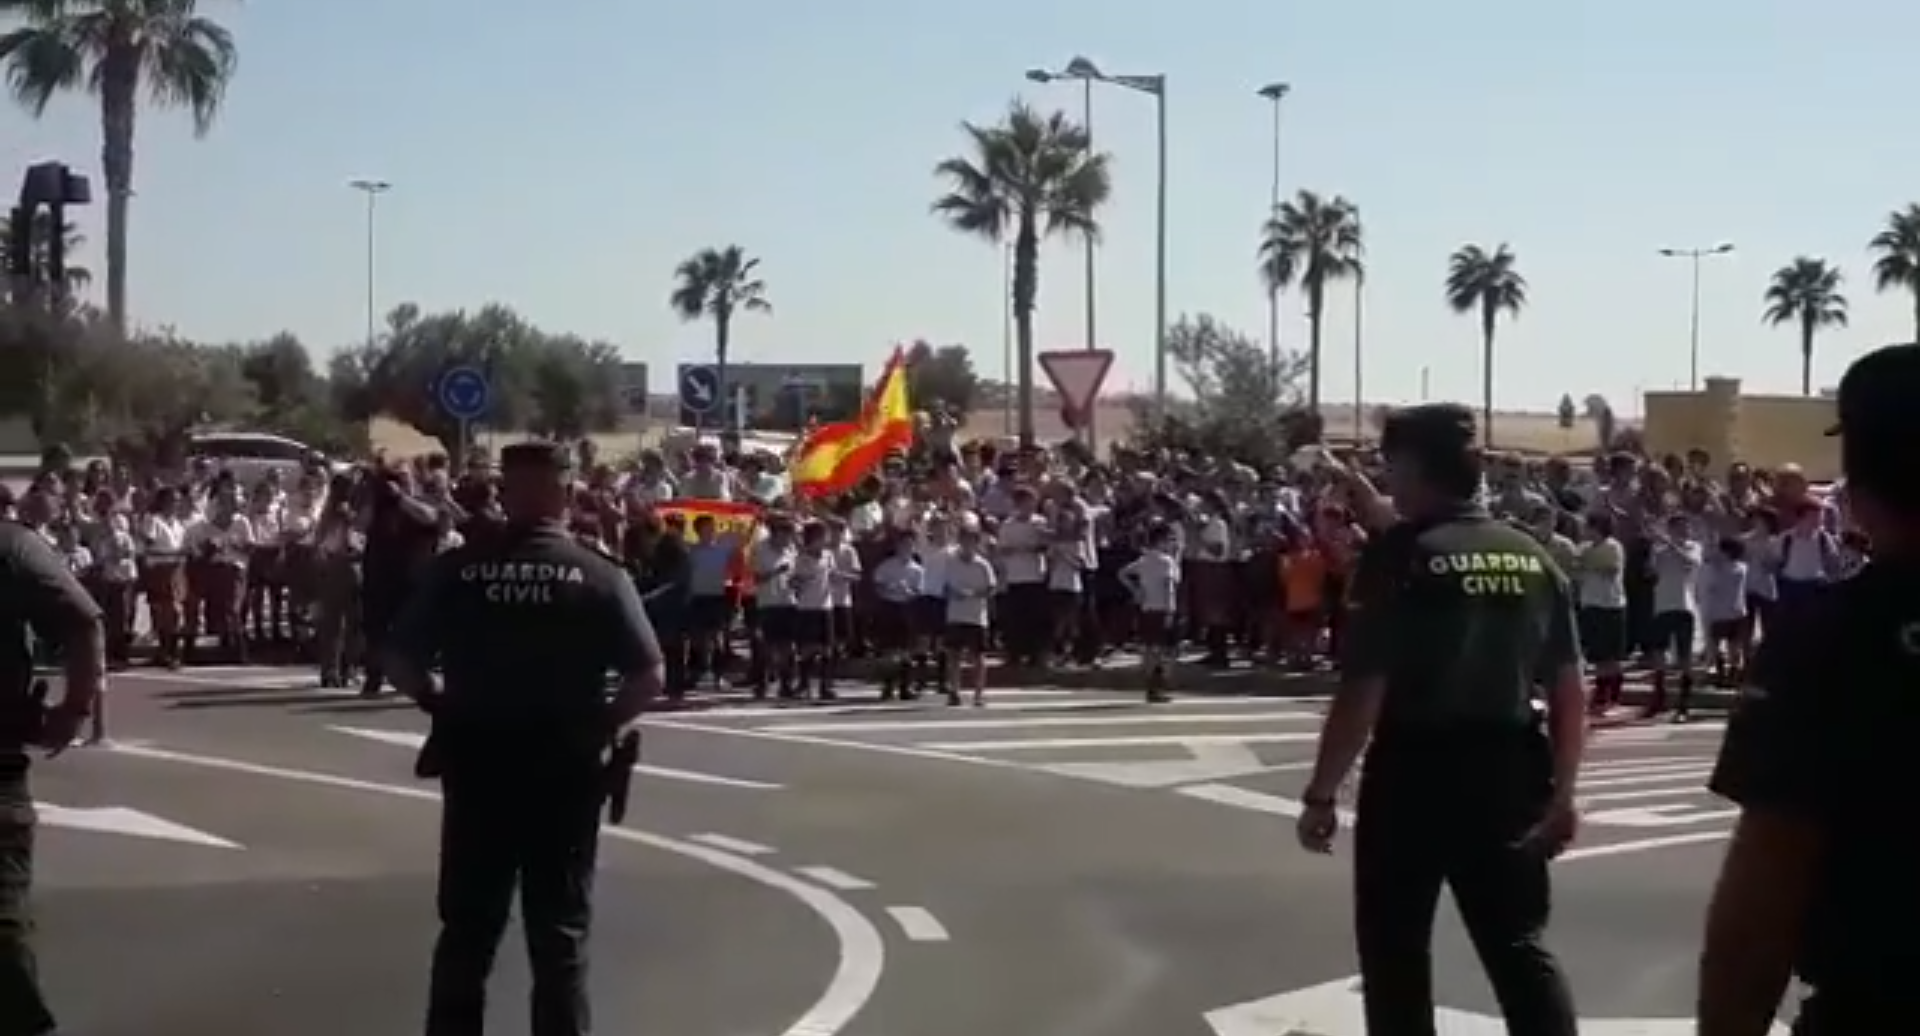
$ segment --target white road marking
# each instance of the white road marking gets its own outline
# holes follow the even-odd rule
[[[83,808],[66,807],[44,802],[35,802],[35,809],[39,823],[45,826],[96,833],[121,835],[233,850],[242,848],[238,843],[134,809],[121,807]]]
[[[1563,862],[1648,852],[1662,849],[1723,841],[1730,837],[1730,831],[1710,831],[1657,837],[1632,841],[1573,848],[1563,853],[1558,859]]]
[[[886,910],[908,939],[917,942],[949,942],[950,935],[940,921],[927,909],[917,906],[888,906]]]
[[[1192,758],[1184,760],[1160,760],[1117,762],[1096,762],[1045,764],[1037,768],[1066,776],[1135,788],[1163,788],[1199,782],[1215,782],[1257,775],[1271,770],[1256,753],[1242,744],[1188,745]]]
[[[1190,734],[1159,736],[1135,736],[1073,739],[925,742],[921,747],[937,751],[957,753],[991,751],[1041,750],[1150,747],[1160,746],[1181,747],[1196,745],[1305,743],[1318,740],[1318,732],[1302,732],[1281,733],[1217,734]]]
[[[876,887],[872,882],[838,869],[826,866],[795,867],[795,872],[817,883],[836,891],[845,892],[870,890]]]
[[[603,836],[671,853],[715,867],[795,898],[830,927],[837,942],[837,964],[825,990],[800,1017],[786,1027],[777,1036],[836,1036],[849,1026],[875,995],[885,967],[885,943],[878,929],[858,909],[836,894],[754,860],[704,844],[625,827],[603,827]],[[153,748],[122,747],[119,751],[130,756],[239,774],[420,801],[438,801],[439,795],[426,789],[374,782],[314,772]]]
[[[635,774],[657,778],[745,790],[782,790],[785,786],[775,783],[641,763],[632,767]],[[327,728],[336,733],[414,750],[418,750],[427,738],[424,733],[413,731],[334,726]]]
[[[1103,703],[1107,714],[1084,716],[1026,716],[997,719],[928,719],[916,721],[895,721],[777,724],[772,729],[812,734],[969,730],[1039,729],[1077,727],[1170,725],[1175,724],[1236,724],[1300,722],[1320,722],[1320,714],[1303,712],[1244,712],[1202,715],[1147,711],[1158,706],[1141,706],[1138,712],[1120,712],[1112,705]],[[1075,710],[1089,710],[1085,704]]]
[[[744,856],[757,856],[774,854],[776,850],[769,846],[717,833],[704,833],[688,836],[687,841],[698,843],[719,850]]]
[[[1678,768],[1657,772],[1629,772],[1623,776],[1603,776],[1597,779],[1589,779],[1583,774],[1579,782],[1579,790],[1584,793],[1588,789],[1638,786],[1665,783],[1681,780],[1692,780],[1698,782],[1698,790],[1705,792],[1705,780],[1710,776],[1713,768],[1712,764],[1702,764],[1687,768]]]
[[[330,696],[351,697],[359,695],[357,688],[320,688],[317,674],[307,673],[267,672],[247,674],[236,671],[225,674],[198,666],[194,672],[128,670],[112,674],[111,681],[139,680],[241,691],[310,690]]]

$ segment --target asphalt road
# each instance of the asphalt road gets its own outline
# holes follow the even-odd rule
[[[627,830],[610,834],[603,858],[594,978],[601,1033],[665,1031],[685,1036],[1061,1033],[1073,1036],[1353,1036],[1347,862],[1299,853],[1290,833],[1322,705],[1314,700],[1192,696],[1151,708],[1131,694],[1033,689],[992,692],[986,709],[849,701],[832,707],[733,705],[654,720]],[[317,689],[307,674],[264,670],[206,670],[120,679],[113,694],[115,751],[76,751],[39,769],[37,790],[64,825],[44,829],[41,898],[47,977],[75,1032],[153,1036],[222,1031],[403,1033],[417,1028],[431,937],[434,804],[409,769],[422,722],[410,709]],[[1720,731],[1706,723],[1617,729],[1599,737],[1584,779],[1589,817],[1579,849],[1559,867],[1554,945],[1569,968],[1584,1018],[1680,1018],[1691,1008],[1700,914],[1729,817],[1701,788]],[[1447,1031],[1471,1032],[1494,1006],[1451,908],[1444,908],[1435,954],[1438,997],[1455,1014]],[[86,809],[135,811],[233,844],[77,830],[102,818]],[[512,936],[494,1001],[499,1032],[523,1032],[526,980]]]

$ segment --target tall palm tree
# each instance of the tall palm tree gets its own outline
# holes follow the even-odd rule
[[[1477,313],[1479,317],[1483,352],[1481,442],[1493,444],[1493,404],[1496,326],[1502,314],[1517,317],[1527,304],[1528,285],[1516,268],[1516,256],[1504,242],[1490,253],[1479,245],[1463,245],[1450,256],[1445,288],[1446,301],[1454,312],[1461,314]]]
[[[82,89],[98,99],[103,136],[102,168],[106,185],[106,270],[108,314],[115,328],[124,333],[127,316],[128,211],[132,193],[135,124],[142,91],[161,107],[185,107],[191,115],[197,135],[209,132],[237,66],[237,53],[231,34],[219,24],[196,13],[197,0],[0,0],[0,17],[25,23],[0,36],[0,56],[12,94],[38,118],[56,95]]]
[[[1847,327],[1849,314],[1848,301],[1841,290],[1843,278],[1839,269],[1820,258],[1801,256],[1774,272],[1763,297],[1767,305],[1763,318],[1771,327],[1791,323],[1797,324],[1801,340],[1801,384],[1803,396],[1812,395],[1812,365],[1816,335],[1823,329]]]
[[[1911,203],[1904,208],[1889,212],[1884,228],[1869,241],[1869,250],[1877,254],[1873,267],[1877,291],[1905,290],[1912,295],[1915,341],[1920,341],[1920,203]]]
[[[86,239],[73,221],[65,221],[60,232],[63,250],[65,288],[70,297],[91,283],[92,275],[88,269],[73,261]],[[41,284],[47,281],[52,262],[51,247],[51,214],[44,209],[35,211],[28,259],[32,277]],[[16,230],[9,214],[0,213],[0,254],[10,254]],[[0,286],[0,299],[7,296],[9,286]]]
[[[743,313],[769,314],[773,308],[766,298],[766,284],[758,275],[760,260],[748,256],[740,245],[728,245],[723,247],[702,249],[682,262],[675,270],[675,284],[669,303],[682,320],[691,322],[706,318],[714,324],[717,381],[723,398],[718,401],[720,413],[727,413],[727,372],[734,316]]]
[[[1262,278],[1268,290],[1281,291],[1297,282],[1307,302],[1310,336],[1308,406],[1316,414],[1320,411],[1322,372],[1322,330],[1325,289],[1330,282],[1364,276],[1364,240],[1357,208],[1342,196],[1325,197],[1304,189],[1291,200],[1284,203],[1264,225],[1258,251]]]
[[[935,166],[935,175],[945,181],[949,191],[933,203],[930,210],[956,230],[998,244],[1011,234],[1013,258],[1012,303],[1017,351],[1018,433],[1022,445],[1034,444],[1033,317],[1038,291],[1038,246],[1043,235],[1098,238],[1097,213],[1112,193],[1109,156],[1093,151],[1087,130],[1058,111],[1044,115],[1016,100],[998,125],[962,124],[972,155],[948,158]]]

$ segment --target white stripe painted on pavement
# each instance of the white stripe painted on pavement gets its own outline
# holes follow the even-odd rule
[[[838,1036],[861,1013],[877,991],[886,964],[885,942],[876,926],[843,897],[746,857],[701,844],[631,828],[608,826],[601,831],[607,837],[668,852],[707,864],[790,896],[817,915],[834,933],[838,949],[836,966],[826,988],[807,1010],[777,1036]],[[322,773],[148,747],[123,746],[115,750],[134,757],[291,782],[422,801],[438,801],[438,794],[427,789],[367,781]]]
[[[936,742],[924,743],[922,747],[936,751],[956,753],[987,751],[1083,749],[1236,744],[1275,744],[1312,742],[1319,737],[1318,731],[1285,733],[1211,734],[1197,734],[1095,738]]]
[[[721,834],[713,833],[703,833],[689,836],[687,840],[727,852],[745,856],[771,855],[776,851],[771,847]]]
[[[646,764],[636,764],[631,772],[644,776],[746,790],[782,790],[784,785],[762,781]],[[386,744],[417,750],[425,743],[426,735],[420,732],[371,728],[335,726],[328,728],[334,732]]]
[[[1107,714],[1083,716],[1026,716],[990,719],[951,719],[935,718],[952,713],[931,713],[923,720],[897,721],[776,724],[771,729],[816,734],[912,731],[1023,729],[1112,726],[1192,724],[1239,724],[1305,722],[1317,723],[1323,718],[1317,713],[1294,712],[1209,714],[1147,712],[1157,706],[1140,706],[1141,711],[1121,713],[1110,703],[1101,703]]]
[[[795,867],[795,872],[817,883],[836,891],[847,892],[869,890],[875,888],[875,883],[835,868],[826,866]]]
[[[886,910],[909,940],[919,942],[944,942],[950,939],[949,933],[937,918],[927,909],[917,906],[888,906]]]
[[[1590,795],[1582,793],[1577,796],[1584,809],[1600,803],[1638,801],[1660,798],[1677,798],[1708,794],[1704,786],[1696,783],[1685,785],[1663,788],[1642,789],[1620,792],[1612,792]]]
[[[1304,811],[1304,805],[1295,799],[1259,792],[1233,785],[1208,783],[1186,786],[1175,790],[1178,794],[1223,805],[1297,819]],[[1355,815],[1348,809],[1340,808],[1335,811],[1343,824],[1352,825]]]
[[[1609,776],[1598,779],[1588,779],[1583,776],[1579,783],[1579,790],[1583,792],[1589,789],[1634,786],[1663,783],[1679,780],[1692,780],[1698,782],[1702,789],[1713,768],[1711,764],[1702,764],[1689,768],[1651,773],[1638,773],[1626,776]]]
[[[1729,831],[1712,831],[1655,837],[1633,841],[1613,843],[1584,847],[1576,847],[1563,853],[1558,859],[1562,862],[1641,853],[1663,849],[1722,841],[1731,836]]]
[[[180,685],[238,690],[311,690],[333,696],[351,697],[359,694],[356,688],[320,688],[318,674],[280,671],[249,674],[236,671],[224,674],[197,669],[192,671],[154,670],[128,670],[111,674],[112,681],[141,680]]]
[[[1638,771],[1650,769],[1655,770],[1676,767],[1692,767],[1704,764],[1709,761],[1698,755],[1688,756],[1676,756],[1596,760],[1590,759],[1582,764],[1581,770],[1583,774],[1600,774],[1618,771]]]

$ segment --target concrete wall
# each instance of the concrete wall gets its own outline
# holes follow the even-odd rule
[[[1698,449],[1706,451],[1717,465],[1734,458],[1765,469],[1796,462],[1816,481],[1828,481],[1839,477],[1837,442],[1823,434],[1836,418],[1833,398],[1742,394],[1738,378],[1708,377],[1700,392],[1652,392],[1645,394],[1643,433],[1648,451],[1655,456]]]

